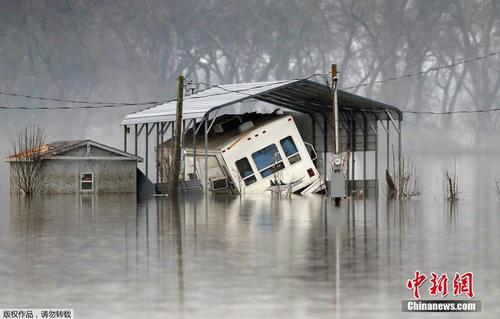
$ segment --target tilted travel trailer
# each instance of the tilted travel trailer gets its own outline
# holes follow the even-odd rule
[[[191,137],[192,131],[185,134],[184,157],[184,176],[185,180],[199,179],[204,182],[206,173],[208,174],[209,190],[217,192],[224,192],[231,191],[235,192],[254,193],[264,192],[277,187],[291,192],[303,194],[321,192],[326,188],[323,180],[313,162],[317,156],[313,146],[304,142],[291,115],[274,115],[252,115],[224,116],[215,123],[208,137],[207,157],[208,171],[205,170],[205,144],[202,136],[197,136],[194,148]],[[167,141],[164,145],[164,155],[170,154],[171,141]]]

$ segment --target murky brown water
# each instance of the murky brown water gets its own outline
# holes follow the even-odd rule
[[[454,210],[444,201],[441,193],[443,168],[453,166],[453,156],[436,161],[417,157],[423,193],[419,199],[402,205],[369,199],[365,201],[344,202],[341,208],[335,208],[328,199],[316,196],[277,200],[267,196],[221,197],[184,197],[175,205],[163,197],[137,203],[135,196],[47,196],[29,204],[10,197],[5,190],[1,192],[0,228],[0,308],[25,307],[39,308],[52,307],[74,308],[77,318],[172,318],[401,318],[401,299],[411,299],[411,291],[405,288],[406,280],[418,269],[425,273],[474,272],[476,298],[482,300],[482,312],[478,314],[430,314],[429,317],[498,318],[500,293],[500,197],[495,194],[493,180],[498,171],[496,157],[462,157],[457,161],[462,181],[462,199]],[[423,315],[404,313],[414,319]]]

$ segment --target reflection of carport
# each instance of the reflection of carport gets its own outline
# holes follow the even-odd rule
[[[182,142],[186,138],[194,138],[203,129],[205,148],[202,152],[205,156],[205,170],[207,166],[206,156],[209,132],[216,118],[223,114],[239,114],[255,111],[249,107],[238,110],[227,110],[232,106],[248,100],[256,100],[276,105],[282,109],[306,114],[310,118],[312,144],[323,155],[319,167],[324,176],[328,176],[329,146],[332,142],[332,101],[329,87],[310,80],[297,80],[238,84],[215,86],[184,98],[183,125]],[[363,152],[362,177],[362,188],[366,189],[367,151],[374,151],[374,180],[378,180],[378,148],[379,140],[378,135],[379,125],[386,133],[386,168],[390,164],[390,125],[394,126],[398,139],[398,169],[401,158],[401,129],[402,113],[398,108],[339,90],[338,92],[340,152],[349,151],[356,153]],[[138,156],[138,144],[140,136],[144,135],[144,174],[150,176],[149,153],[153,145],[149,143],[151,135],[156,138],[154,147],[163,145],[166,137],[172,137],[174,133],[174,125],[176,114],[176,101],[171,101],[145,110],[127,115],[122,122],[124,129],[124,150],[127,151],[129,128],[133,127],[134,154]],[[356,175],[355,155],[347,163],[348,192],[352,190]],[[156,182],[163,182],[159,175],[155,164]],[[186,132],[193,127],[191,137],[186,136]],[[205,177],[204,184],[207,190],[208,181]],[[196,175],[196,164],[192,172]],[[319,141],[317,135],[323,135]],[[155,152],[157,158],[159,152]],[[378,182],[376,189],[378,194]]]

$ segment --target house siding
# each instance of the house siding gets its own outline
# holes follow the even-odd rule
[[[90,192],[99,193],[136,193],[136,161],[83,160],[74,161],[70,160],[50,160],[45,162],[44,193],[54,194],[69,193],[80,193],[80,175],[86,173],[93,173],[93,190]]]
[[[110,147],[87,140],[85,141],[65,141],[55,142],[50,145],[56,149],[44,161],[44,171],[42,193],[49,194],[103,193],[137,193],[137,162],[143,159],[114,149]],[[81,174],[93,173],[93,184],[92,190],[81,190]],[[11,193],[19,193],[19,189],[14,178],[15,174],[16,161],[10,161],[10,183]],[[71,149],[75,143],[79,145]],[[68,147],[70,150],[63,150]]]
[[[120,160],[46,160],[44,163],[44,180],[42,192],[48,194],[74,194],[82,192],[89,193],[136,193],[136,161]],[[80,191],[80,176],[84,173],[93,173],[93,191]],[[19,191],[13,177],[13,171],[15,163],[11,163],[11,192],[18,193]]]

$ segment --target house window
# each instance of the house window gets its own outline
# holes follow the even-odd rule
[[[287,156],[289,162],[292,164],[299,162],[301,159],[300,155],[296,146],[291,136],[289,136],[279,141],[281,142],[280,143],[286,156]]]
[[[264,178],[273,174],[285,168],[281,158],[280,154],[275,144],[272,144],[252,154],[252,157],[262,177]]]
[[[81,175],[81,190],[85,191],[89,191],[93,190],[93,173],[85,173]]]
[[[243,179],[244,182],[247,186],[256,182],[256,179],[254,175],[254,172],[247,158],[245,157],[235,162],[235,164],[238,170],[240,175]]]

